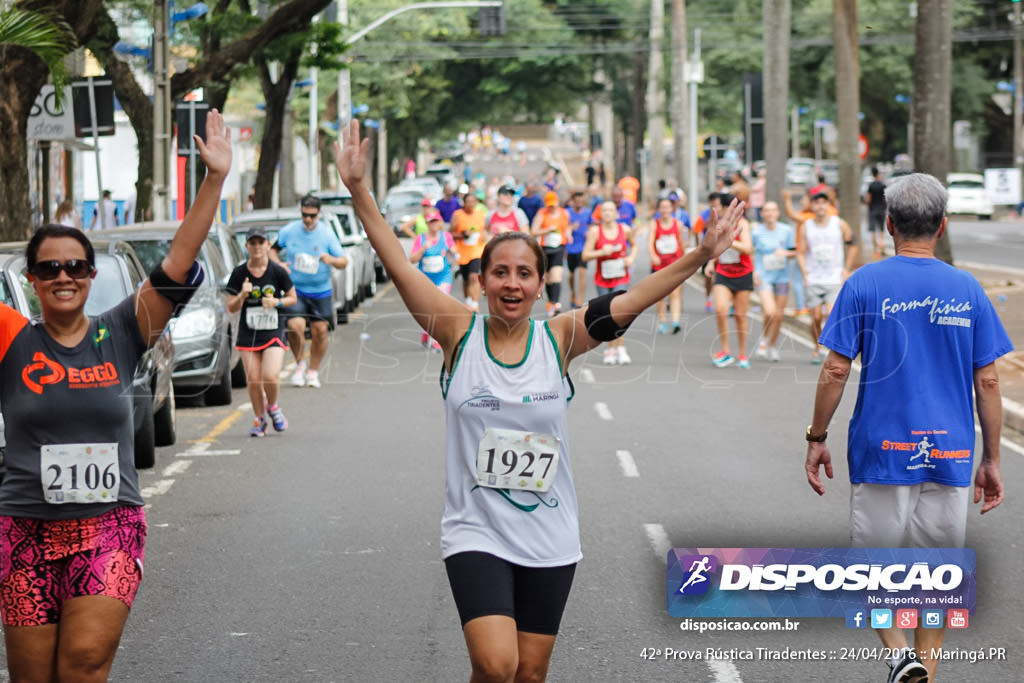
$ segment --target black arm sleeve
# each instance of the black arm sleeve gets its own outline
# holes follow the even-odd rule
[[[194,262],[187,274],[184,283],[174,282],[164,271],[160,262],[156,265],[149,275],[149,280],[154,289],[174,305],[173,315],[177,316],[189,301],[204,279],[205,275],[204,270],[198,262]]]
[[[593,338],[601,342],[611,341],[623,335],[630,325],[620,326],[615,322],[610,312],[610,305],[613,298],[626,292],[619,290],[590,300],[585,315],[584,320],[588,333]]]

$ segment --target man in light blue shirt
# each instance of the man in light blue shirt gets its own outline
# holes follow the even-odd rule
[[[299,298],[295,305],[286,308],[288,341],[296,361],[296,367],[291,379],[293,386],[321,387],[318,371],[327,349],[329,331],[333,330],[335,319],[332,300],[331,268],[344,268],[349,264],[338,238],[326,223],[320,220],[321,200],[308,194],[300,202],[301,219],[288,224],[281,229],[271,252],[272,258],[287,267]],[[308,319],[312,338],[308,369],[304,359],[305,332]],[[279,255],[284,251],[284,261]]]

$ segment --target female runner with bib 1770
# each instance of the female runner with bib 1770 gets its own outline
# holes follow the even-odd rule
[[[545,254],[534,238],[519,232],[501,233],[489,242],[481,258],[480,281],[490,315],[480,316],[431,285],[425,274],[409,262],[402,247],[379,212],[365,182],[367,141],[359,141],[359,124],[355,120],[343,133],[344,146],[338,149],[338,170],[372,242],[411,315],[443,348],[442,390],[447,415],[446,498],[442,522],[441,552],[461,620],[472,669],[471,681],[544,681],[577,561],[581,559],[577,511],[565,414],[572,389],[566,375],[569,363],[576,357],[621,334],[636,316],[672,291],[704,263],[729,247],[745,206],[738,202],[711,218],[703,246],[625,292],[599,297],[580,309],[536,323],[530,312],[544,289]]]

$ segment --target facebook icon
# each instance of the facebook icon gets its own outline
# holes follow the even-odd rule
[[[848,609],[846,612],[846,628],[867,628],[867,621],[864,609]]]

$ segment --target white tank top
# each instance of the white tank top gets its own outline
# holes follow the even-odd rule
[[[825,226],[818,226],[814,219],[808,219],[804,224],[804,229],[807,247],[805,258],[808,285],[841,285],[844,262],[844,240],[839,218],[831,215]]]
[[[441,528],[442,558],[466,551],[486,552],[521,566],[552,567],[575,563],[581,559],[577,503],[570,464],[566,411],[573,392],[571,383],[563,374],[556,345],[547,324],[530,321],[530,335],[524,359],[515,365],[505,365],[492,358],[486,339],[486,317],[476,315],[456,354],[452,374],[442,371],[442,391],[445,398],[447,423],[446,496]],[[486,428],[512,429],[558,437],[558,470],[547,492],[482,487],[477,484],[477,455]]]

